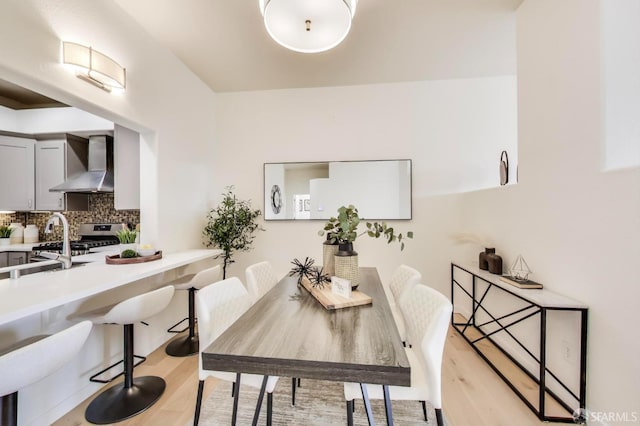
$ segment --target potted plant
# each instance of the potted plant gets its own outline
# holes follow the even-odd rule
[[[13,230],[13,229],[8,226],[3,225],[1,226],[0,227],[0,245],[9,245],[10,243],[10,237]]]
[[[396,234],[394,228],[390,227],[384,222],[366,222],[366,229],[358,234],[358,226],[361,221],[357,208],[352,205],[347,206],[342,206],[338,209],[338,213],[337,217],[331,217],[319,233],[321,236],[327,231],[327,241],[339,244],[338,249],[333,259],[334,263],[329,268],[334,270],[336,276],[350,280],[354,291],[359,286],[358,262],[357,253],[353,248],[353,242],[360,236],[365,234],[373,238],[377,238],[384,237],[389,244],[396,242],[400,243],[400,249],[404,250],[404,238],[413,238],[413,232],[407,232],[406,236],[401,233]]]
[[[136,230],[129,230],[126,226],[115,234],[120,242],[121,257],[136,257],[136,255],[131,255],[131,251],[136,254],[135,245],[137,234]]]
[[[232,258],[237,251],[250,251],[255,236],[254,232],[259,229],[263,230],[256,221],[261,214],[260,209],[251,209],[251,200],[239,200],[233,192],[233,186],[228,186],[223,194],[223,199],[219,205],[208,213],[208,222],[204,229],[203,234],[207,247],[217,247],[223,251],[218,257],[223,257],[223,279],[226,279],[227,266],[236,261]]]
[[[319,231],[319,235],[324,235],[325,231],[327,232],[327,240],[340,245],[339,251],[353,251],[353,242],[360,236],[365,234],[373,238],[377,238],[384,237],[389,245],[394,242],[400,243],[400,249],[403,250],[405,245],[404,241],[406,238],[413,239],[413,231],[408,231],[405,235],[401,233],[396,234],[394,228],[387,225],[386,222],[365,222],[366,230],[358,233],[357,229],[361,220],[359,216],[357,208],[350,204],[348,207],[343,206],[338,209],[338,216],[330,218],[325,225],[323,230]]]

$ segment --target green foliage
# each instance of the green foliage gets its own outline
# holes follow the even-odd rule
[[[125,228],[117,232],[117,236],[121,244],[128,244],[135,243],[136,238],[138,234],[134,231],[127,229],[129,228]]]
[[[0,238],[10,238],[13,229],[8,226],[3,226],[5,225],[1,226],[0,227]]]
[[[396,234],[394,228],[387,225],[386,222],[366,222],[366,230],[358,234],[357,230],[360,220],[357,208],[350,204],[348,207],[343,206],[338,209],[338,216],[330,218],[325,225],[323,230],[319,231],[319,235],[324,235],[326,230],[328,234],[328,240],[332,243],[352,243],[360,236],[365,234],[373,238],[377,238],[384,237],[389,245],[394,242],[400,243],[400,250],[404,249],[406,239],[413,239],[413,232],[410,231],[405,234],[399,233]]]
[[[123,251],[120,256],[122,258],[133,258],[137,257],[137,253],[135,250],[129,249],[127,249]]]
[[[223,199],[219,205],[208,213],[208,222],[204,229],[203,234],[206,246],[220,248],[223,252],[219,257],[223,257],[223,278],[226,278],[227,266],[234,262],[233,255],[237,252],[250,250],[255,237],[254,232],[262,229],[256,221],[261,214],[260,209],[252,210],[250,200],[238,200],[233,192],[233,186],[229,186],[223,194]]]

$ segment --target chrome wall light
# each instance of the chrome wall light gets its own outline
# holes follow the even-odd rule
[[[97,86],[106,91],[118,90],[123,91],[126,86],[126,70],[111,58],[92,48],[71,42],[63,42],[62,57],[63,64],[71,66],[76,70],[77,77]]]
[[[357,0],[259,0],[259,6],[264,19],[264,24],[269,35],[279,44],[291,50],[304,53],[314,53],[328,50],[336,46],[344,40],[350,30],[353,16],[355,15]]]

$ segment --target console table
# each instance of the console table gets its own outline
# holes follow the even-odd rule
[[[499,276],[479,269],[478,265],[451,263],[451,299],[453,304],[452,325],[457,331],[541,420],[572,423],[577,420],[584,420],[575,417],[584,411],[586,394],[587,320],[588,307],[580,302],[545,289],[521,289],[501,281]],[[566,354],[557,347],[558,338],[548,339],[549,315],[560,315],[563,322],[575,321],[579,336],[574,336],[580,347],[578,357],[570,357],[571,353],[567,343]],[[548,353],[552,352],[556,355],[552,360]],[[572,365],[573,358],[578,360]]]

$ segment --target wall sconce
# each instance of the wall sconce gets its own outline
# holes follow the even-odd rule
[[[111,58],[91,48],[72,42],[63,42],[63,47],[62,58],[63,64],[73,66],[76,70],[76,76],[81,79],[95,85],[110,93],[113,89],[124,90],[126,85],[126,70]]]

